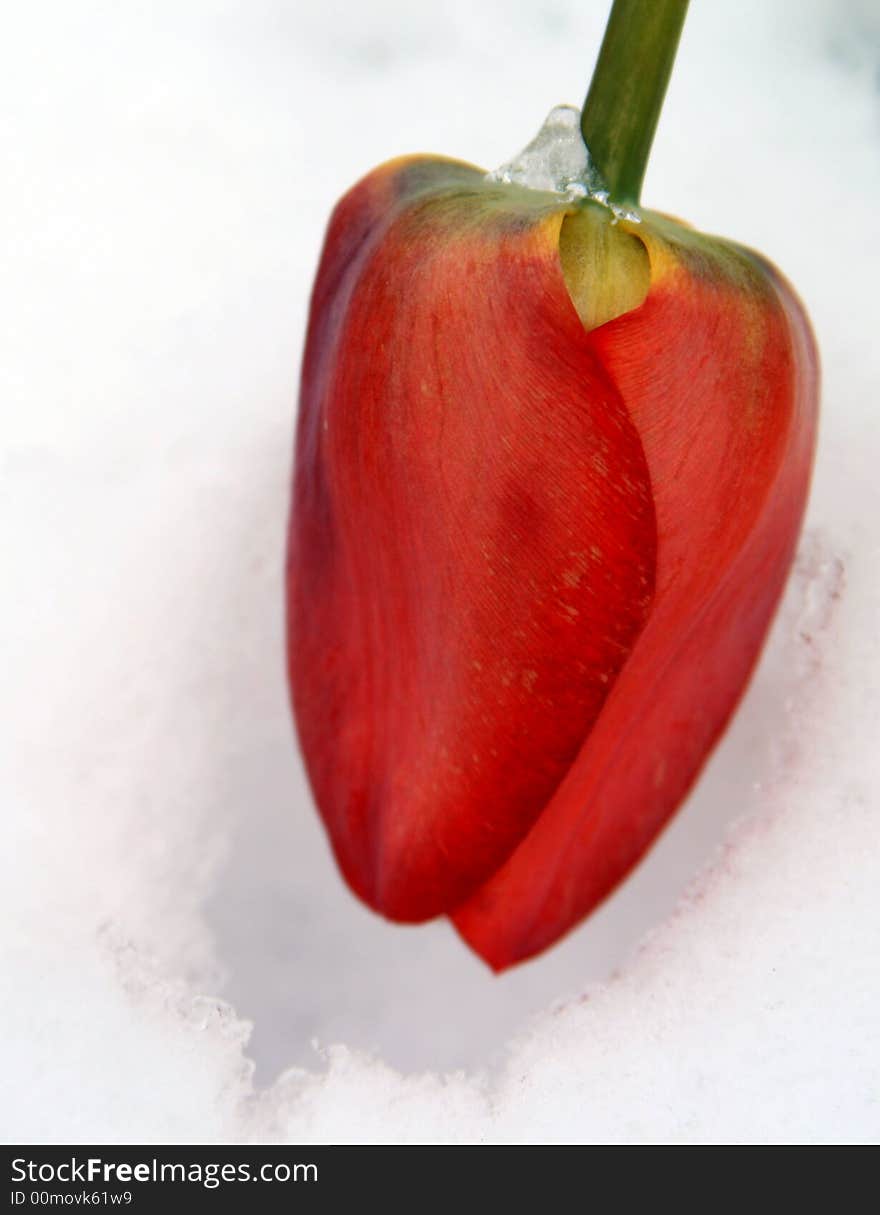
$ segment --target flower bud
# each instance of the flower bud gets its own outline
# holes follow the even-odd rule
[[[488,180],[477,168],[441,159],[411,157],[379,168],[342,199],[331,221],[314,289],[304,362],[288,557],[288,653],[293,706],[311,786],[343,874],[362,900],[391,919],[417,921],[448,913],[467,942],[497,970],[542,950],[580,920],[628,873],[684,798],[743,693],[789,570],[807,493],[816,424],[817,364],[808,324],[789,286],[755,253],[650,212],[623,219],[602,205]]]

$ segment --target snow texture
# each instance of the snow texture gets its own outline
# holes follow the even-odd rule
[[[763,250],[795,281],[814,320],[824,362],[824,426],[807,528],[783,609],[742,710],[686,807],[635,875],[590,921],[541,959],[494,979],[443,924],[394,928],[362,909],[339,881],[307,795],[288,717],[282,662],[281,572],[296,379],[311,281],[327,216],[337,196],[373,164],[406,151],[432,151],[491,166],[525,142],[554,103],[579,100],[607,12],[605,2],[451,3],[156,0],[151,4],[7,0],[0,53],[2,205],[3,602],[3,963],[3,1142],[870,1142],[880,1135],[878,772],[880,568],[876,198],[880,197],[880,19],[869,0],[725,0],[693,6],[646,183],[645,203]]]
[[[537,134],[522,151],[499,167],[485,174],[488,181],[519,185],[527,189],[558,194],[570,201],[589,198],[611,209],[615,217],[612,223],[624,218],[636,223],[641,222],[638,211],[618,205],[610,199],[608,190],[584,143],[580,128],[580,109],[569,105],[560,105],[552,109]]]
[[[553,108],[537,134],[523,150],[503,165],[487,174],[487,180],[520,185],[528,189],[558,193],[568,198],[586,198],[591,192],[590,183],[598,184],[596,171],[591,161],[580,131],[580,112],[575,106],[561,105]]]

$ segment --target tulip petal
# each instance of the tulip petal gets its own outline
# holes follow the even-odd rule
[[[488,956],[482,928],[509,900],[489,878],[532,835],[598,719],[651,610],[657,555],[657,527],[645,451],[620,381],[610,374],[604,350],[581,325],[562,278],[557,247],[567,204],[552,196],[487,183],[480,171],[453,162],[421,159],[397,162],[375,172],[342,200],[330,226],[313,298],[304,365],[288,567],[288,653],[293,702],[309,777],[340,866],[356,893],[389,917],[414,921],[452,910],[485,883],[480,899],[463,912],[458,927]]]
[[[652,287],[643,306],[590,334],[591,347],[624,401],[642,441],[651,481],[658,536],[655,594],[651,612],[592,731],[545,811],[504,865],[453,917],[461,936],[498,971],[547,947],[594,908],[633,866],[685,796],[738,701],[752,669],[789,570],[806,500],[815,439],[818,386],[817,358],[806,319],[789,285],[756,255],[655,216],[646,218],[639,231],[651,258]]]

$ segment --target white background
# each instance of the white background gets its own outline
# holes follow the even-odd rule
[[[756,680],[733,727],[686,807],[638,872],[598,914],[545,957],[494,979],[443,923],[408,930],[383,923],[357,904],[338,879],[302,781],[283,682],[281,572],[296,382],[309,290],[327,215],[337,196],[376,162],[407,151],[433,151],[492,167],[527,143],[553,104],[582,99],[608,10],[603,0],[442,3],[246,0],[5,0],[0,55],[2,528],[3,814],[3,1141],[416,1141],[869,1141],[880,1134],[878,1019],[878,609],[880,605],[880,342],[877,335],[880,16],[869,0],[695,0],[645,186],[645,203],[763,250],[793,279],[813,317],[825,367],[823,430],[815,486],[797,570]]]

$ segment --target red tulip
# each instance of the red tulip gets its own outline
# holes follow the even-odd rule
[[[816,419],[816,359],[805,317],[786,282],[758,255],[645,211],[637,224],[597,207],[489,182],[475,168],[444,160],[410,158],[376,170],[342,199],[331,222],[314,292],[304,365],[289,555],[289,668],[296,718],[311,783],[343,874],[365,902],[392,919],[413,921],[448,913],[465,939],[497,970],[543,949],[587,914],[633,866],[683,799],[736,705],[757,657],[791,561],[807,493]]]
[[[313,295],[303,371],[288,568],[289,675],[297,724],[311,785],[344,877],[366,902],[391,919],[416,921],[447,913],[470,945],[496,970],[543,950],[589,913],[632,868],[685,797],[744,691],[790,568],[808,489],[817,415],[817,359],[805,315],[786,281],[759,255],[652,212],[624,213],[596,191],[587,165],[579,199],[491,180],[472,166],[435,158],[410,158],[378,168],[341,200],[331,221]],[[635,204],[687,0],[616,0],[580,124],[616,199]]]

